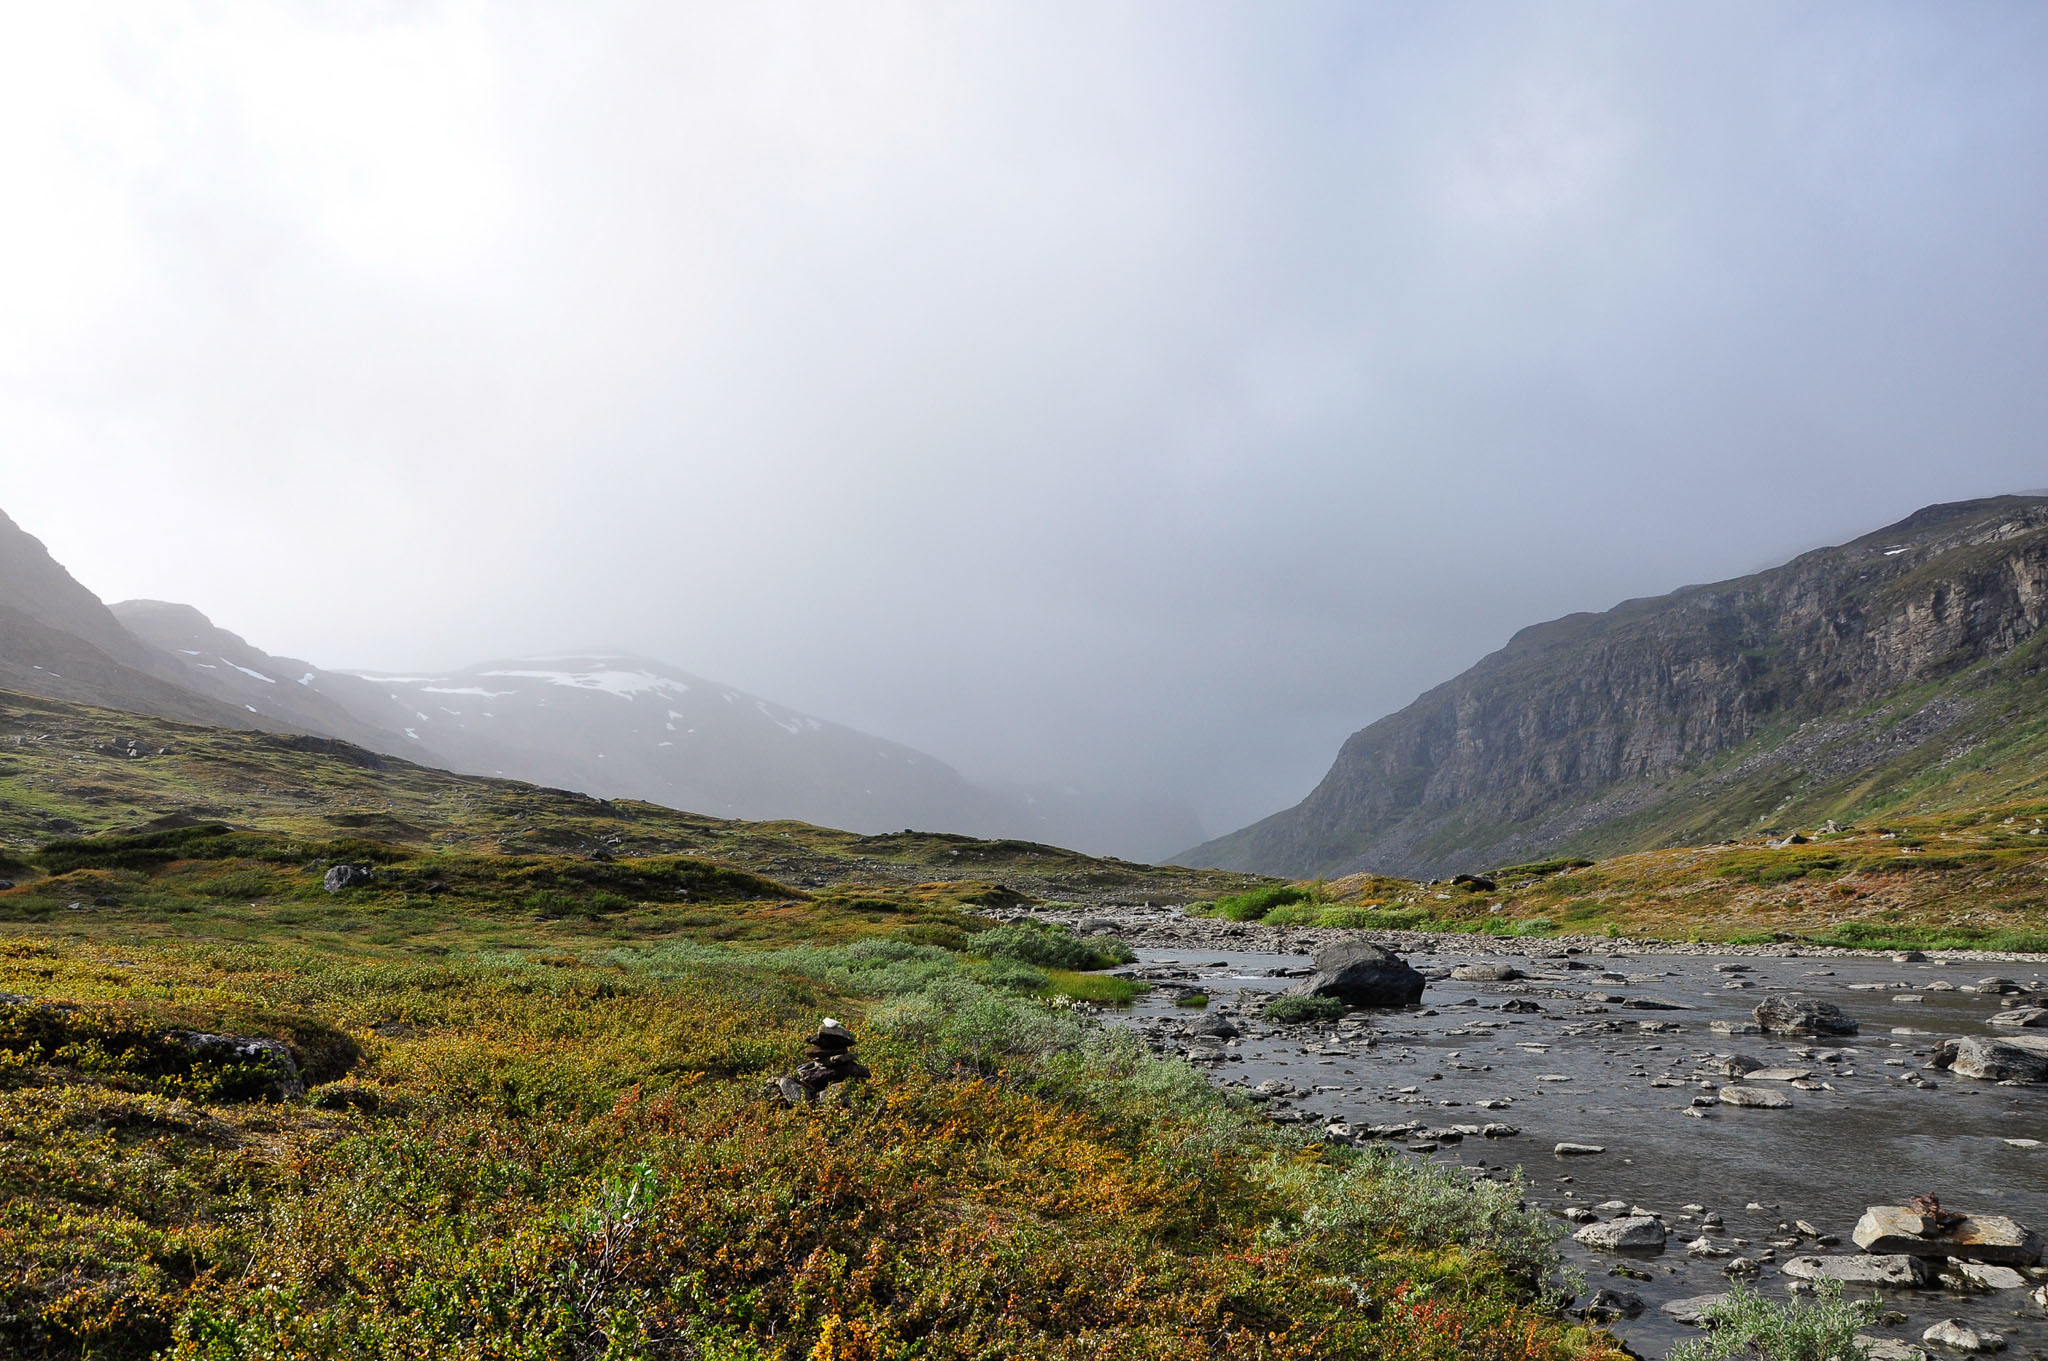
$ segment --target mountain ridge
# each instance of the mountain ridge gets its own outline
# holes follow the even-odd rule
[[[2048,498],[2012,496],[1930,506],[1844,544],[1809,551],[1776,568],[1527,626],[1474,666],[1351,736],[1322,782],[1300,804],[1175,857],[1178,862],[1305,877],[1370,870],[1419,878],[1560,853],[1605,853],[1723,837],[1777,817],[1849,813],[1925,788],[1955,742],[2003,763],[1989,775],[1973,766],[1943,775],[1952,793],[2023,790],[2032,776],[2026,756],[2048,745],[2029,725],[2048,712],[2033,656],[2048,609]]]

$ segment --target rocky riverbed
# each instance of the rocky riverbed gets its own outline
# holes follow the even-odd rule
[[[1998,1334],[2012,1357],[2048,1358],[2047,1269],[1928,1258],[1922,1267],[1869,1265],[1852,1237],[1867,1209],[1930,1193],[1946,1208],[2048,1229],[2048,1086],[1979,1081],[1934,1066],[1944,1041],[2048,1034],[2048,1028],[1993,1026],[2048,994],[2048,959],[1946,954],[1929,958],[1781,947],[1741,948],[1378,933],[1428,979],[1420,1005],[1289,1027],[1261,1020],[1263,1003],[1304,976],[1332,934],[1190,919],[1156,910],[1078,924],[1115,929],[1140,949],[1131,973],[1154,990],[1121,1017],[1163,1051],[1180,1053],[1288,1120],[1354,1142],[1383,1142],[1490,1177],[1524,1176],[1531,1202],[1559,1218],[1568,1255],[1615,1314],[1608,1325],[1645,1356],[1660,1356],[1687,1335],[1699,1301],[1742,1277],[1775,1294],[1820,1276],[1871,1277],[1887,1313],[1871,1331],[1901,1355],[1959,1356],[1954,1340]],[[1757,1004],[1801,998],[1836,1009],[1856,1022],[1856,1034],[1762,1034]]]

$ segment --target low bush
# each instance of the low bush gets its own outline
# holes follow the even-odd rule
[[[1684,1343],[1669,1354],[1669,1361],[1865,1361],[1871,1349],[1858,1340],[1858,1333],[1874,1319],[1879,1309],[1874,1302],[1846,1302],[1840,1282],[1822,1282],[1811,1302],[1769,1300],[1744,1283],[1736,1283],[1726,1298],[1708,1310],[1703,1320],[1710,1330],[1705,1337]]]
[[[1136,956],[1126,944],[1113,938],[1079,938],[1062,929],[1025,923],[1018,923],[989,929],[970,939],[968,950],[992,959],[1005,958],[1044,968],[1083,971],[1097,970],[1131,962]]]
[[[1268,885],[1220,898],[1210,905],[1209,911],[1228,920],[1242,922],[1264,920],[1273,909],[1291,904],[1310,902],[1314,895],[1310,889],[1297,885]]]
[[[1286,1024],[1333,1020],[1342,1016],[1348,1011],[1344,1003],[1334,997],[1284,994],[1271,1000],[1262,1008],[1261,1015],[1269,1021]]]

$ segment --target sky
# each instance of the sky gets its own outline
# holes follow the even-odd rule
[[[0,4],[0,504],[101,597],[183,600],[267,650],[333,666],[409,671],[579,648],[631,650],[932,752],[979,779],[1070,781],[1131,799],[1185,800],[1217,834],[1299,800],[1347,736],[1545,618],[1755,570],[1941,501],[2047,486],[2048,7],[2033,3],[1112,3],[1105,0],[892,3]]]

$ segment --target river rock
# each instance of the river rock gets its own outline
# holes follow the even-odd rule
[[[1866,1361],[1928,1361],[1929,1354],[1923,1348],[1901,1339],[1887,1338],[1858,1333],[1856,1341],[1865,1348]]]
[[[2003,1349],[2006,1344],[2002,1335],[1977,1329],[1963,1320],[1951,1318],[1936,1323],[1923,1332],[1921,1340],[1943,1347],[1969,1353],[1987,1353]]]
[[[1591,1321],[1606,1322],[1624,1318],[1633,1318],[1643,1313],[1644,1301],[1634,1292],[1604,1287],[1596,1290],[1582,1310],[1582,1316]]]
[[[1725,1292],[1693,1296],[1667,1301],[1660,1306],[1660,1310],[1681,1325],[1693,1327],[1703,1326],[1705,1317],[1712,1308],[1730,1298]]]
[[[2048,1028],[2048,1008],[2038,1007],[2020,1007],[2002,1011],[1991,1017],[1988,1022],[1991,1026],[2003,1028]]]
[[[1740,1107],[1764,1109],[1783,1109],[1791,1107],[1792,1101],[1781,1092],[1766,1089],[1733,1085],[1721,1087],[1718,1093],[1718,1100],[1723,1104]]]
[[[1604,1153],[1604,1146],[1569,1141],[1556,1144],[1553,1149],[1554,1155],[1562,1157],[1571,1156],[1590,1156]]]
[[[1950,1070],[1961,1076],[1988,1081],[2048,1084],[2048,1036],[2016,1035],[2009,1038],[1967,1037],[1942,1041],[1935,1045],[1929,1060],[1930,1067]]]
[[[1426,983],[1424,976],[1391,951],[1364,941],[1346,941],[1324,947],[1315,954],[1315,971],[1292,990],[1306,995],[1333,997],[1354,1008],[1391,1008],[1419,1003]]]
[[[1667,1230],[1660,1220],[1647,1216],[1631,1216],[1586,1226],[1573,1234],[1574,1240],[1587,1247],[1603,1251],[1632,1251],[1661,1250],[1666,1242]]]
[[[1783,1274],[1794,1279],[1813,1282],[1834,1281],[1845,1284],[1898,1287],[1919,1287],[1929,1282],[1933,1276],[1931,1269],[1919,1258],[1903,1254],[1852,1254],[1837,1256],[1801,1256],[1790,1259],[1782,1267]]]
[[[1831,1035],[1856,1035],[1859,1025],[1833,1004],[1804,996],[1788,994],[1760,1002],[1753,1010],[1753,1017],[1765,1033],[1806,1036]]]
[[[2028,1280],[2012,1267],[1981,1263],[1965,1260],[1951,1259],[1956,1268],[1965,1279],[1984,1290],[2024,1289]]]
[[[2039,1237],[2016,1221],[2000,1216],[1965,1215],[1960,1224],[1946,1234],[1935,1234],[1927,1218],[1912,1208],[1900,1206],[1869,1206],[1852,1231],[1852,1240],[1866,1252],[1934,1258],[1952,1257],[2010,1267],[2031,1267],[2041,1260],[2043,1245]]]
[[[1478,962],[1455,966],[1450,973],[1450,978],[1460,981],[1487,982],[1501,982],[1517,980],[1526,976],[1522,970],[1507,964]]]

